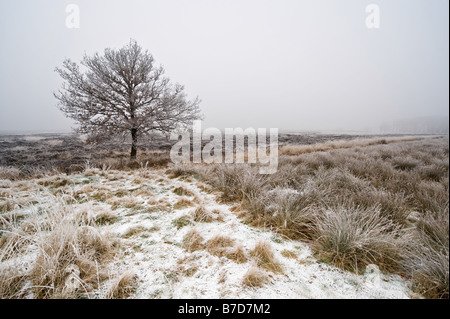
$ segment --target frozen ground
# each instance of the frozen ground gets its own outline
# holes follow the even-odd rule
[[[19,199],[36,194],[44,198],[50,193],[76,194],[77,202],[73,207],[76,214],[86,210],[88,215],[108,211],[117,216],[114,223],[97,226],[104,234],[108,233],[119,242],[119,251],[106,267],[111,279],[129,271],[136,275],[137,286],[130,298],[407,298],[416,297],[408,287],[408,282],[401,277],[379,272],[375,266],[367,268],[362,276],[346,272],[318,261],[313,257],[307,244],[283,238],[271,231],[252,227],[243,223],[232,207],[217,201],[218,194],[209,190],[208,186],[192,178],[172,178],[162,169],[122,171],[90,169],[81,174],[59,177],[68,180],[61,185],[41,182],[46,178],[29,181],[0,181],[1,199],[11,198],[16,203],[20,203]],[[193,228],[203,237],[204,243],[217,235],[223,235],[234,239],[234,246],[243,248],[247,261],[239,263],[224,256],[212,255],[206,248],[190,252],[183,247],[183,238]],[[249,287],[243,283],[243,277],[255,263],[249,252],[261,241],[269,242],[276,259],[281,265],[282,271],[276,273],[263,269],[268,279],[262,287]],[[13,265],[17,267],[31,267],[37,255],[35,247],[32,243],[16,257],[0,262],[0,272]],[[214,219],[208,222],[194,221],[193,211],[200,206],[213,213]],[[33,200],[15,206],[15,212],[27,213],[33,210]],[[107,280],[99,290],[88,296],[102,297],[109,284]]]

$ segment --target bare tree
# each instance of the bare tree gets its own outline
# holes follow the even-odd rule
[[[168,78],[164,76],[164,69],[160,66],[155,66],[154,59],[151,54],[141,48],[136,41],[132,40],[128,45],[118,50],[106,49],[103,55],[84,56],[81,62],[82,70],[79,65],[66,58],[62,68],[56,68],[56,72],[64,79],[63,87],[54,95],[59,102],[58,106],[66,115],[79,123],[78,131],[95,137],[114,136],[128,134],[131,138],[131,149],[130,158],[135,160],[137,152],[138,138],[151,132],[158,131],[166,133],[200,118],[199,99],[188,100],[184,91],[184,87],[179,84],[172,84]]]

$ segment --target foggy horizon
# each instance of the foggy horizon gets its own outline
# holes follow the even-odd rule
[[[201,98],[200,108],[204,116],[203,127],[277,128],[281,131],[326,131],[405,132],[409,130],[425,131],[434,128],[441,133],[448,130],[449,81],[448,0],[385,1],[332,0],[234,1],[179,0],[133,1],[31,1],[21,0],[0,3],[0,20],[2,51],[0,58],[0,132],[68,132],[77,125],[56,108],[57,102],[53,95],[61,86],[62,80],[55,71],[67,57],[78,64],[84,55],[102,54],[105,48],[121,48],[134,39],[155,58],[156,65],[163,65],[170,80],[184,85],[189,96]],[[66,6],[72,3],[79,7],[80,27],[71,29],[66,26]],[[368,28],[366,6],[373,3],[380,7],[380,28]]]

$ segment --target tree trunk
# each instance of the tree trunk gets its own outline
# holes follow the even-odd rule
[[[137,129],[131,129],[132,144],[131,147],[130,160],[136,160],[137,148]]]

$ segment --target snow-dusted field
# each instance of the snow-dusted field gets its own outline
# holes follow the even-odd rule
[[[283,238],[270,230],[251,227],[240,220],[238,211],[230,206],[217,201],[218,194],[211,191],[208,186],[192,178],[171,178],[164,169],[146,169],[127,171],[88,169],[82,173],[73,175],[57,175],[34,180],[0,181],[0,195],[10,206],[10,210],[2,215],[4,233],[2,243],[4,249],[8,244],[8,234],[19,232],[29,239],[12,253],[2,253],[0,265],[0,278],[6,278],[12,269],[24,276],[25,281],[19,295],[25,298],[33,298],[32,283],[27,278],[27,273],[36,261],[39,254],[39,240],[45,237],[45,227],[38,233],[26,229],[25,223],[36,223],[45,218],[45,211],[60,199],[69,197],[75,199],[63,205],[79,220],[81,215],[87,223],[115,242],[116,249],[114,255],[103,268],[107,275],[95,289],[85,289],[84,297],[95,298],[104,298],[111,287],[124,273],[134,276],[133,288],[129,298],[406,298],[417,297],[409,288],[408,282],[399,276],[382,273],[374,266],[370,266],[360,275],[344,271],[320,262],[314,258],[307,244]],[[281,266],[281,271],[274,272],[266,269],[260,269],[267,280],[259,287],[246,285],[243,280],[249,270],[256,267],[257,262],[250,252],[261,241],[269,244],[276,260]],[[224,254],[214,254],[203,245],[219,234],[233,240],[228,250],[240,247],[244,254],[244,261],[238,262]],[[191,252],[184,244],[185,236],[194,229],[201,237],[203,246]],[[205,221],[196,219],[194,213],[197,207],[209,212],[213,218]],[[110,218],[108,223],[95,222],[102,213]],[[83,293],[83,284],[78,289]]]

